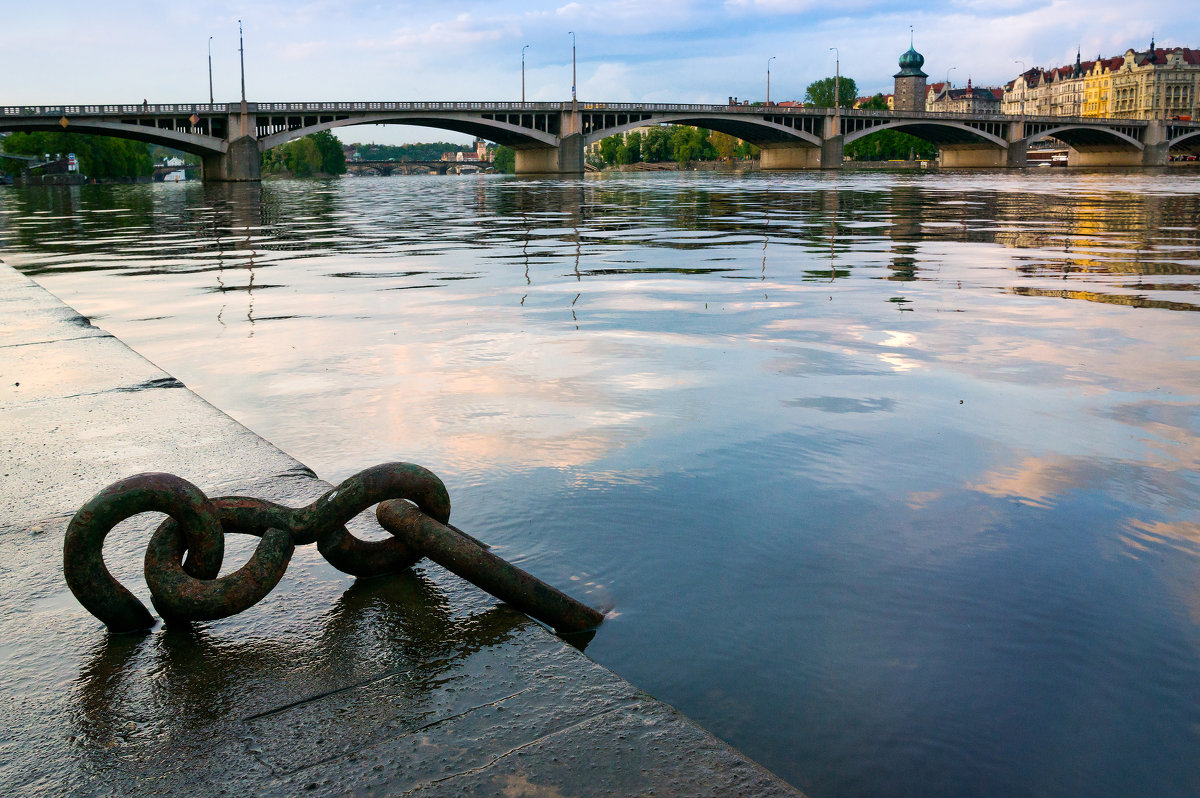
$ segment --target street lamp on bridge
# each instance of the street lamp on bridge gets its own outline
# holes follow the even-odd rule
[[[572,38],[572,85],[571,90],[573,107],[576,102],[576,38],[573,31],[569,31]]]
[[[948,92],[950,85],[950,72],[956,70],[957,66],[953,66],[948,68],[946,74],[945,87]]]
[[[212,69],[211,44],[213,38],[211,35],[208,39],[208,72],[210,88],[210,106],[214,103]]]
[[[773,56],[768,59],[767,64],[767,72],[766,95],[766,104],[770,106],[770,62],[777,57]]]
[[[240,61],[241,83],[241,101],[243,105],[243,112],[245,111],[246,95],[245,91],[244,70],[244,49],[242,27],[242,22],[239,18],[239,53]]]
[[[521,99],[523,105],[525,101],[525,51],[531,46],[527,44],[523,46],[521,53]]]
[[[835,52],[835,74],[834,97],[834,110],[835,116],[840,114],[840,53],[837,47],[830,47],[829,49]]]

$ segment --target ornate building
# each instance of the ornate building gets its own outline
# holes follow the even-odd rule
[[[924,111],[926,103],[926,84],[927,76],[921,69],[924,63],[924,57],[914,49],[910,42],[910,49],[900,56],[898,63],[901,69],[894,77],[894,109],[898,111]]]
[[[972,82],[969,78],[965,89],[954,89],[947,83],[938,83],[930,86],[927,93],[925,110],[941,112],[970,113],[1000,113],[1003,88],[973,87]]]
[[[1153,41],[1147,51],[1127,50],[1123,56],[1084,62],[1077,56],[1075,64],[1048,70],[1037,68],[1028,70],[1006,85],[1002,102],[1003,113],[1052,116],[1075,116],[1143,119],[1200,118],[1200,51],[1179,47],[1170,49],[1156,48]]]

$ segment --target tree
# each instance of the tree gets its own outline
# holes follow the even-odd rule
[[[897,130],[882,130],[868,135],[845,146],[844,153],[849,159],[865,161],[906,160],[914,157],[918,159],[934,159],[938,152],[936,145]]]
[[[673,149],[672,154],[674,159],[682,168],[690,161],[716,159],[716,151],[708,141],[709,132],[703,129],[686,126],[673,126],[671,140]]]
[[[735,157],[741,159],[758,158],[762,150],[757,146],[741,140],[735,149]]]
[[[870,98],[860,106],[862,109],[871,110],[888,110],[887,99],[882,93],[877,93]]]
[[[330,131],[326,130],[306,137],[313,141],[320,155],[320,164],[319,171],[329,175],[343,174],[347,171],[344,152],[341,143]]]
[[[446,142],[433,142],[431,143],[417,143],[401,145],[390,145],[354,143],[349,146],[358,153],[360,159],[366,161],[393,160],[405,161],[420,160],[440,160],[444,153],[473,151],[473,146],[453,144]]]
[[[642,134],[637,131],[629,133],[626,137],[626,145],[628,152],[629,163],[637,163],[642,161]]]
[[[346,173],[344,152],[338,139],[326,130],[278,146],[264,153],[262,161],[262,169],[264,174],[276,174],[287,173],[295,177],[310,177],[318,173],[330,175]]]
[[[719,159],[725,161],[733,160],[736,150],[741,141],[735,137],[725,133],[714,131],[709,135],[709,141],[717,153]]]
[[[654,126],[646,133],[642,156],[644,161],[651,162],[664,162],[672,160],[671,130],[662,126]]]
[[[150,176],[153,172],[153,165],[148,144],[122,139],[84,134],[51,132],[37,133],[15,132],[1,139],[4,151],[17,154],[38,155],[47,154],[65,156],[69,153],[75,153],[79,163],[80,174],[95,178],[124,178]]]
[[[496,150],[493,161],[493,165],[496,170],[503,173],[511,174],[515,173],[515,150],[510,147],[499,145]]]
[[[613,165],[617,163],[618,150],[621,145],[620,136],[610,136],[601,140],[599,148],[600,154],[606,165]]]
[[[804,100],[805,104],[817,107],[830,108],[834,107],[835,77],[828,77],[813,82],[807,87]],[[837,78],[838,90],[838,106],[845,108],[851,108],[857,98],[857,85],[853,79],[845,76],[841,76]]]

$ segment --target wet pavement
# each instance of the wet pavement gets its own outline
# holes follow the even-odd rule
[[[276,591],[244,614],[223,621],[163,627],[144,634],[110,635],[70,595],[62,576],[62,537],[73,511],[108,483],[141,471],[170,471],[192,482],[211,496],[250,495],[293,506],[308,504],[331,487],[301,464],[228,417],[20,274],[0,265],[0,477],[0,736],[0,784],[19,794],[144,794],[149,793],[258,794],[747,795],[798,795],[794,789],[673,710],[592,662],[581,651],[587,640],[567,641],[433,565],[379,578],[354,580],[324,563],[313,546],[300,547]],[[105,542],[106,563],[115,576],[148,604],[141,564],[145,543],[161,516],[144,514],[119,525]],[[255,541],[230,538],[222,575],[241,566]],[[360,517],[352,527],[368,535],[368,522]]]

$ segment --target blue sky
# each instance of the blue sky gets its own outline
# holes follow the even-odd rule
[[[216,100],[238,100],[238,18],[245,29],[247,96],[252,101],[337,100],[520,99],[522,46],[526,44],[526,97],[531,100],[569,100],[571,83],[571,31],[575,31],[579,98],[591,101],[723,102],[730,95],[752,100],[764,98],[770,56],[772,100],[801,99],[809,82],[833,73],[837,46],[842,74],[856,79],[861,92],[890,91],[897,58],[908,46],[910,24],[931,81],[999,85],[1027,66],[1050,66],[1073,61],[1077,44],[1085,59],[1147,46],[1152,33],[1160,46],[1200,46],[1200,20],[1177,1],[936,0],[922,5],[870,0],[612,0],[511,3],[498,2],[378,3],[353,0],[291,4],[282,2],[97,3],[68,0],[52,7],[27,4],[5,11],[0,33],[1,102],[8,105],[89,102],[184,102],[208,100],[207,46],[211,35]],[[337,130],[343,140],[397,141],[465,138],[438,131],[368,127]]]

